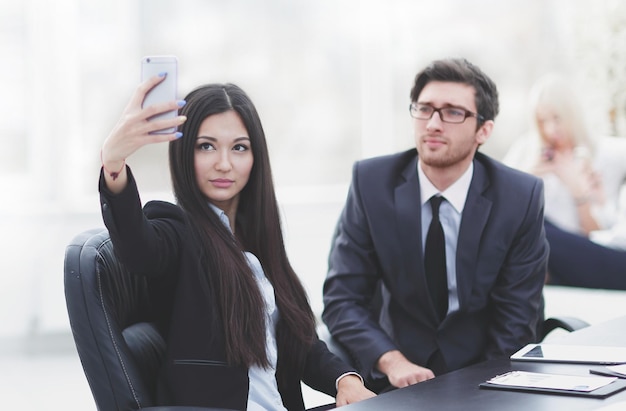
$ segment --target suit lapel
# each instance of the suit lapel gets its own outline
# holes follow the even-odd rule
[[[478,261],[479,246],[485,242],[482,235],[492,207],[492,202],[482,195],[490,183],[485,169],[481,162],[474,160],[474,172],[464,208],[459,232],[456,267],[457,285],[459,303],[461,308],[468,302],[475,279]]]
[[[399,274],[399,284],[401,288],[396,295],[401,297],[401,303],[407,311],[412,313],[417,317],[423,317],[424,309],[432,311],[432,317],[435,318],[434,308],[431,303],[426,282],[422,257],[421,218],[421,205],[419,181],[417,174],[417,157],[407,165],[402,175],[404,179],[396,188],[394,202],[396,222],[395,223],[398,230],[398,248],[404,250],[401,254],[403,268]]]

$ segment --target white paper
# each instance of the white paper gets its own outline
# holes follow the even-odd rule
[[[488,381],[489,383],[507,386],[553,389],[570,391],[589,392],[605,386],[618,379],[615,377],[589,376],[564,375],[556,374],[537,373],[521,371],[510,371],[512,372],[497,376]]]

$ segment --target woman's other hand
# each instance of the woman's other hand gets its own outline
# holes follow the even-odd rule
[[[374,397],[377,395],[365,387],[362,381],[357,375],[350,374],[341,378],[338,382],[337,387],[336,406],[338,407]]]

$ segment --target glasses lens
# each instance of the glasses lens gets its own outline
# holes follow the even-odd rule
[[[450,107],[448,108],[444,108],[440,110],[442,116],[442,120],[446,122],[453,123],[461,123],[466,119],[466,114],[465,110],[457,108]]]
[[[411,107],[411,114],[414,118],[421,119],[430,119],[434,111],[434,109],[432,106],[420,104],[412,104]]]

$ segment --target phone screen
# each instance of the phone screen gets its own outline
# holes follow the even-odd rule
[[[177,96],[177,58],[174,56],[147,56],[142,59],[142,81],[161,73],[167,73],[165,80],[158,84],[148,92],[142,104],[142,107],[147,107],[154,104],[176,100]],[[152,117],[147,120],[173,118],[178,115],[178,110],[167,112]],[[172,133],[176,131],[175,126],[171,128],[151,132],[154,134]]]

